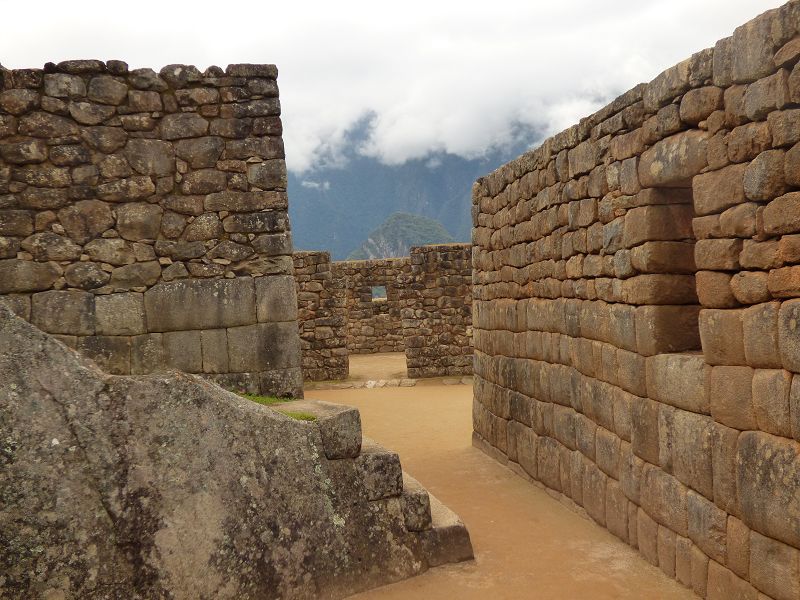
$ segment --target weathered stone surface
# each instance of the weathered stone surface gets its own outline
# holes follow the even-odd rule
[[[97,263],[91,262],[80,262],[67,266],[64,271],[64,276],[68,285],[87,290],[101,287],[107,283],[110,278],[110,274],[102,269]]]
[[[40,329],[49,333],[53,333],[73,335],[93,335],[95,331],[95,316],[94,297],[90,293],[74,290],[68,291],[47,291],[35,294],[32,298],[32,322]]]
[[[228,328],[228,340],[231,371],[236,372],[265,371],[289,367],[300,363],[300,348],[296,325],[293,321],[283,323],[261,323],[254,325]]]
[[[639,179],[643,187],[688,187],[691,183],[693,177],[702,171],[707,165],[707,150],[708,133],[700,131],[689,131],[672,136],[659,142],[642,154],[639,164]]]
[[[21,89],[4,90],[0,95],[0,108],[13,115],[21,115],[31,110],[39,105],[40,96],[35,90]]]
[[[27,236],[34,232],[34,228],[32,214],[28,211],[18,210],[0,210],[0,234],[11,236]]]
[[[297,297],[295,280],[293,276],[266,276],[255,279],[257,322],[270,322],[293,321],[297,319]]]
[[[724,564],[726,559],[727,520],[728,516],[726,512],[718,508],[711,502],[702,496],[690,491],[687,496],[688,516],[688,534],[690,539],[706,554],[715,560]]]
[[[141,139],[131,139],[127,143],[123,152],[130,166],[137,172],[143,175],[151,175],[162,176],[172,174],[175,170],[175,152],[171,144],[159,140]]]
[[[197,194],[204,195],[222,191],[227,186],[227,177],[225,173],[214,169],[200,169],[202,170],[193,171],[185,176],[181,186],[183,193],[188,195]]]
[[[207,120],[195,113],[177,113],[164,116],[160,123],[162,137],[166,140],[173,140],[198,137],[205,135],[208,131],[209,124]]]
[[[84,251],[89,255],[91,259],[99,262],[108,263],[114,265],[127,265],[135,262],[135,255],[133,251],[133,247],[131,243],[122,239],[116,238],[104,238],[91,241],[84,247]]]
[[[711,408],[711,413],[715,420],[730,427],[742,430],[757,428],[752,396],[752,388],[754,371],[751,367],[737,366],[716,366],[711,369],[708,379],[708,392]]]
[[[44,232],[34,234],[24,239],[21,244],[21,247],[31,254],[35,260],[42,261],[66,261],[77,260],[81,254],[81,247],[76,244],[69,239],[51,232]]]
[[[205,199],[205,209],[211,211],[251,212],[268,209],[288,209],[288,198],[285,192],[268,191],[260,192],[245,192],[225,191],[207,195]]]
[[[86,86],[82,78],[74,75],[58,73],[59,74],[46,74],[44,77],[44,90],[46,95],[58,98],[79,98],[86,95]]]
[[[777,198],[768,204],[763,213],[763,226],[766,233],[771,235],[791,233],[800,231],[800,192],[791,192]]]
[[[448,556],[454,548],[451,528],[462,527],[451,513],[434,515],[433,528],[420,533],[408,532],[400,503],[369,503],[370,492],[384,484],[382,469],[366,469],[359,458],[329,461],[319,451],[325,447],[318,424],[294,420],[191,377],[171,375],[142,378],[109,378],[92,366],[79,361],[74,353],[3,311],[0,327],[0,393],[7,400],[2,404],[3,440],[13,440],[13,461],[5,473],[3,515],[11,523],[25,515],[31,527],[10,529],[10,539],[19,570],[6,571],[5,587],[16,596],[30,592],[24,572],[53,570],[71,579],[70,595],[87,596],[108,583],[126,595],[162,596],[188,593],[195,596],[218,596],[221,588],[233,590],[229,596],[290,594],[342,597],[368,587],[416,573]],[[316,543],[290,561],[284,560],[291,543],[271,539],[272,532],[289,529]],[[136,490],[141,502],[115,503],[122,487]],[[64,552],[52,556],[25,550],[40,547],[58,547]],[[269,477],[257,467],[266,455],[273,459]],[[144,568],[152,551],[171,557]],[[260,563],[257,576],[241,568],[242,561]],[[55,513],[30,512],[31,506],[56,506]],[[119,526],[127,532],[126,543],[117,542]],[[97,579],[85,579],[87,567],[98,573]],[[66,452],[69,447],[82,447],[86,453]],[[74,502],[55,503],[67,493]],[[253,538],[266,541],[254,551]],[[346,579],[340,576],[344,564],[349,565]],[[231,498],[223,490],[241,490]],[[336,524],[341,519],[349,526],[343,530]],[[33,414],[49,415],[48,419],[32,418]]]
[[[37,140],[25,140],[18,142],[4,142],[0,147],[0,157],[9,163],[19,165],[41,163],[47,159],[47,148],[43,141]]]
[[[32,292],[49,289],[60,275],[60,271],[57,265],[51,262],[43,263],[14,259],[0,260],[0,294],[23,292]]]
[[[117,293],[109,295],[97,296],[95,300],[96,332],[100,335],[136,335],[145,333],[145,325],[143,295],[139,293]]]
[[[184,160],[194,169],[211,168],[215,166],[217,161],[220,157],[225,146],[224,140],[218,137],[200,137],[202,138],[180,140],[175,145],[175,152],[178,157]]]
[[[647,395],[653,399],[682,409],[705,414],[709,414],[709,405],[706,393],[706,364],[702,355],[680,354],[661,354],[647,358],[646,365]]]
[[[739,437],[736,452],[737,471],[736,476],[742,519],[748,526],[760,533],[794,546],[800,546],[800,497],[796,492],[800,477],[800,451],[796,442],[757,431],[745,431]]]
[[[262,162],[249,165],[247,175],[250,183],[262,189],[278,189],[285,190],[287,185],[287,175],[284,160],[269,160]]]
[[[128,136],[122,128],[114,127],[96,126],[82,129],[81,136],[89,146],[104,153],[111,153],[125,146]]]
[[[154,285],[159,279],[161,272],[161,267],[157,261],[150,261],[120,266],[112,271],[109,286],[117,290],[125,290],[135,288],[148,287]]]
[[[136,202],[123,204],[116,209],[117,215],[117,230],[123,239],[135,241],[158,238],[161,227],[162,208],[156,204]]]
[[[748,165],[740,165],[733,165],[719,170],[701,174],[694,177],[692,184],[695,214],[700,215],[707,215],[721,212],[725,209],[745,201],[744,176]]]
[[[705,360],[709,365],[743,365],[747,364],[744,347],[743,334],[742,310],[725,310],[705,309],[700,312],[699,326]]]

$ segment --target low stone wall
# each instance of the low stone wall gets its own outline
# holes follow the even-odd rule
[[[299,346],[280,110],[275,65],[231,65],[225,70],[213,66],[202,73],[192,66],[172,64],[157,73],[149,69],[130,70],[121,61],[68,61],[40,69],[0,70],[0,295],[17,313],[87,354],[112,373],[141,373],[168,367],[210,375],[228,385],[279,395],[303,393]]]
[[[477,182],[474,188],[475,380],[474,426],[476,443],[523,474],[562,495],[698,595],[710,598],[800,598],[800,434],[796,425],[800,345],[796,344],[800,257],[793,249],[800,226],[796,153],[800,145],[800,2],[791,2],[744,25],[729,37],[621,96],[610,105]]]
[[[332,268],[335,279],[345,282],[348,325],[347,346],[350,354],[368,354],[384,352],[403,352],[405,347],[403,333],[401,327],[401,310],[406,304],[406,284],[410,281],[411,265],[409,257],[356,261],[338,261],[333,263]],[[386,299],[373,299],[372,288],[377,286],[386,287]]]
[[[315,381],[346,379],[349,371],[347,340],[347,321],[345,281],[334,276],[331,266],[330,254],[326,252],[295,252],[294,257],[295,278],[297,283],[298,317],[304,378]]]
[[[473,352],[472,347],[472,249],[470,244],[445,244],[411,248],[411,297],[407,307],[401,310],[405,349],[409,377],[416,378],[452,375],[468,375],[472,373]]]

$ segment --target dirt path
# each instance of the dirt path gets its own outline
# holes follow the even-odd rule
[[[605,530],[579,516],[470,445],[472,387],[464,385],[443,386],[420,382],[416,387],[345,390],[317,390],[306,393],[309,398],[349,404],[360,408],[365,434],[400,454],[403,467],[463,519],[469,528],[477,561],[433,569],[421,576],[355,596],[358,600],[397,599],[456,600],[548,599],[694,599],[692,593],[647,563],[640,555]]]

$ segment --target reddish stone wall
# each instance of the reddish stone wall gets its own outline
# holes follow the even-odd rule
[[[800,3],[792,2],[737,29],[733,35],[623,95],[608,106],[477,182],[474,188],[475,384],[474,422],[476,442],[522,474],[561,494],[701,597],[800,598],[800,433],[795,412],[800,400],[800,344],[797,339],[800,255],[793,251],[800,226],[800,182],[795,154],[800,148]]]
[[[347,321],[345,281],[335,276],[331,267],[330,253],[326,252],[296,252],[294,256],[295,276],[297,284],[298,314],[304,378],[314,381],[347,379],[349,371],[347,340]]]
[[[125,63],[92,61],[49,63],[44,69],[0,70],[0,294],[14,311],[88,355],[113,374],[142,373],[169,367],[210,376],[226,385],[282,395],[301,395],[302,384],[280,108],[275,65],[230,65],[225,71],[215,66],[202,73],[192,66],[171,65],[156,73],[149,69],[129,70]]]

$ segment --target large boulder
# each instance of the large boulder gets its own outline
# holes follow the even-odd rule
[[[419,489],[404,490],[397,456],[372,445],[366,450],[359,449],[360,422],[352,409],[298,404],[294,410],[316,416],[314,421],[297,420],[233,394],[199,378],[177,373],[135,377],[111,376],[49,336],[0,307],[0,597],[27,598],[337,598],[376,585],[414,575],[433,565],[473,556],[464,525],[436,501],[421,502]],[[419,513],[429,505],[432,519]]]

